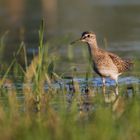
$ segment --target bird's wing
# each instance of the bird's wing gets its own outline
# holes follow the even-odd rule
[[[132,65],[132,64],[131,60],[127,60],[126,58],[126,60],[121,58],[118,56],[112,53],[108,52],[109,57],[111,58],[113,62],[116,66],[118,68],[118,72],[121,73],[125,71],[129,70]]]

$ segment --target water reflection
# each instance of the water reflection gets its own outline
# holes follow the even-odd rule
[[[133,98],[135,94],[139,94],[140,89],[135,88],[135,91],[134,88],[136,79],[137,79],[137,84],[140,80],[136,78],[135,77],[135,81],[132,81],[127,84],[124,85],[124,81],[124,78],[119,81],[123,81],[122,83],[119,83],[119,95],[116,96],[115,89],[114,91],[114,86],[110,86],[112,85],[106,87],[106,91],[104,94],[102,91],[102,86],[100,86],[90,85],[90,82],[94,83],[95,79],[92,79],[92,81],[88,82],[83,79],[78,79],[79,89],[77,89],[77,85],[75,85],[75,83],[77,84],[74,78],[71,77],[71,78],[58,81],[54,81],[54,83],[50,83],[53,85],[49,85],[45,84],[44,87],[42,94],[43,98],[40,99],[38,95],[32,94],[34,95],[32,97],[31,95],[33,92],[34,87],[34,83],[30,83],[30,82],[23,83],[19,81],[16,83],[12,83],[14,82],[10,79],[6,78],[5,81],[0,81],[1,87],[1,101],[3,102],[5,98],[7,95],[5,95],[5,91],[9,91],[8,92],[8,96],[12,96],[14,92],[17,99],[21,104],[21,106],[20,110],[24,111],[23,110],[25,104],[26,96],[29,96],[28,100],[31,105],[28,109],[32,112],[45,111],[46,108],[47,96],[52,96],[49,88],[53,89],[58,92],[53,95],[54,97],[53,98],[57,97],[58,100],[54,100],[55,102],[52,101],[51,107],[52,106],[55,110],[59,110],[60,105],[59,98],[61,102],[64,98],[65,100],[63,107],[64,105],[66,110],[66,111],[70,112],[73,108],[74,107],[76,108],[80,115],[83,119],[88,119],[88,114],[92,113],[102,106],[107,107],[111,106],[112,110],[115,114],[115,117],[120,117],[123,113],[127,104],[128,99],[133,99]],[[40,110],[39,105],[41,101],[42,108]],[[128,77],[125,78],[127,82]]]

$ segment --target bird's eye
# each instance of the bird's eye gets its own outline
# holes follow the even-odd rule
[[[90,37],[90,35],[86,36],[89,37]]]

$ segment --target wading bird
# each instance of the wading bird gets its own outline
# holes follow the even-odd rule
[[[123,59],[118,56],[115,54],[102,49],[98,47],[97,40],[96,41],[96,36],[93,32],[85,31],[87,32],[83,32],[81,38],[71,43],[72,44],[77,42],[78,41],[86,42],[88,45],[88,49],[92,60],[93,66],[94,71],[102,78],[103,86],[105,86],[105,79],[106,77],[110,77],[111,79],[115,80],[116,84],[116,88],[118,85],[118,76],[122,74],[124,72],[128,70],[129,70],[132,65],[132,64],[131,60]],[[115,93],[118,94],[118,93],[119,92]]]

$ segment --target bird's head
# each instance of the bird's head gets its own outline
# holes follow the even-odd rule
[[[78,41],[87,42],[85,43],[92,44],[95,40],[96,42],[96,36],[93,32],[87,31],[86,31],[82,33],[81,38],[77,40],[72,42],[71,44],[76,43]]]

